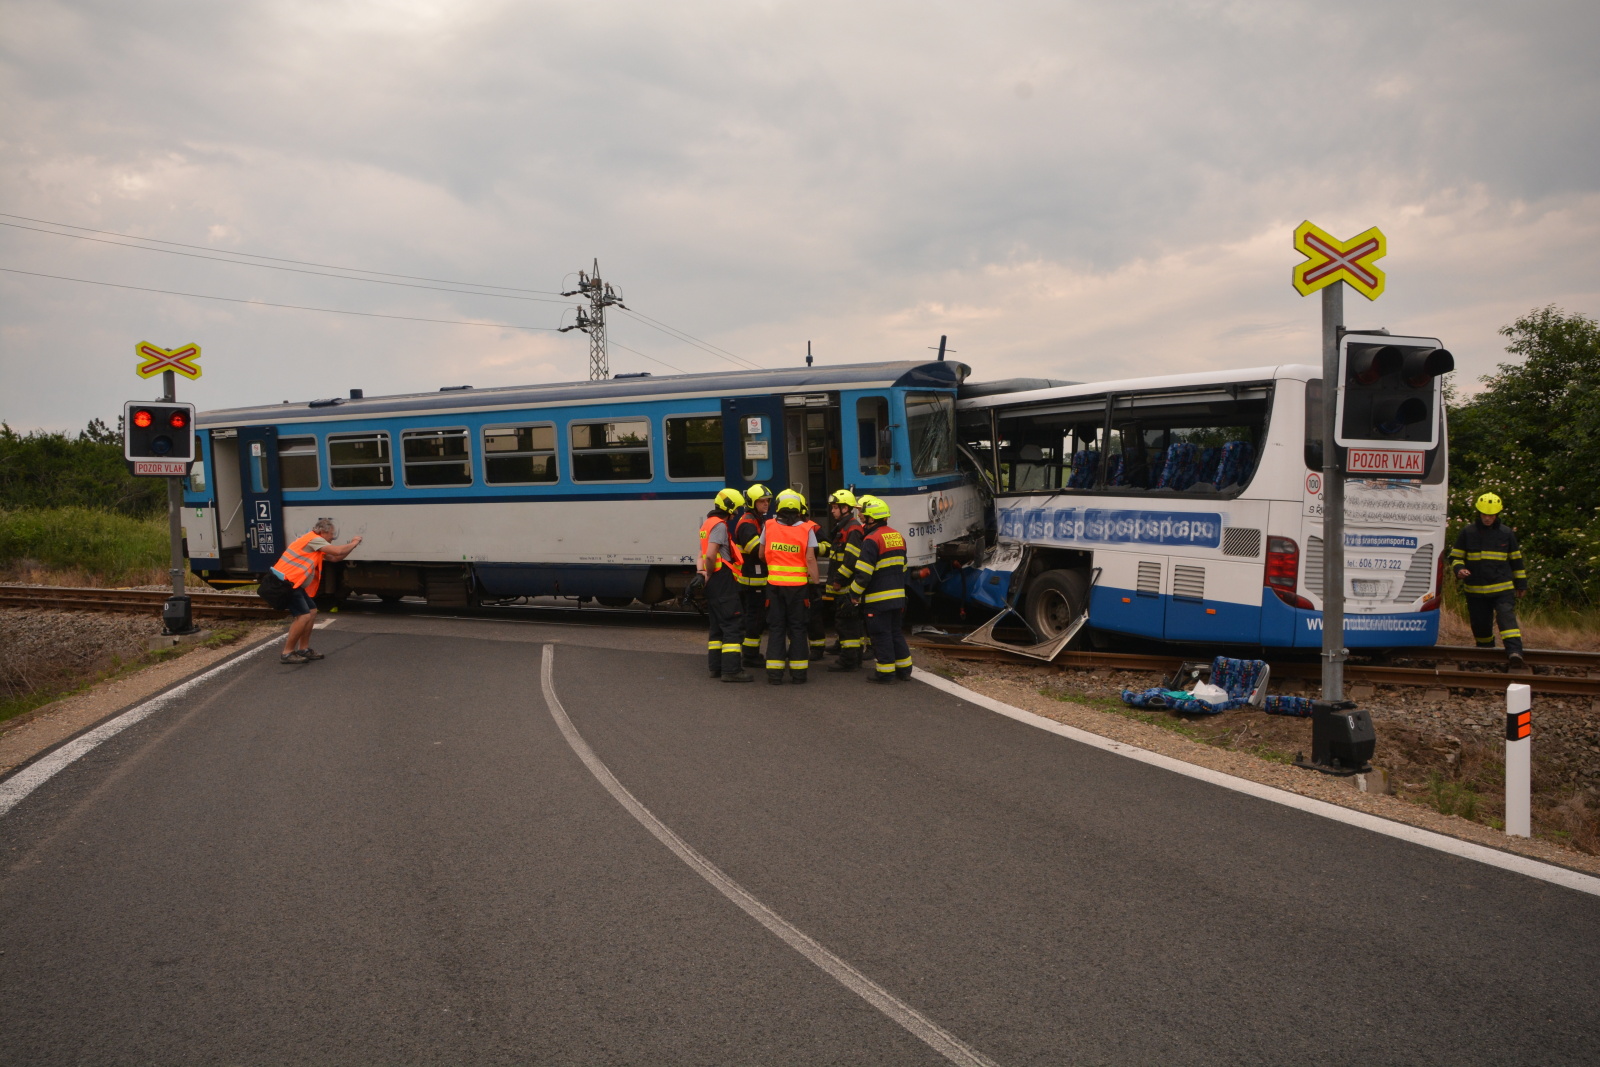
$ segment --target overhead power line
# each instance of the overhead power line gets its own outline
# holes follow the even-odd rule
[[[227,255],[336,270],[375,275],[382,277],[491,289],[500,289],[505,291],[559,297],[558,292],[500,286],[484,283],[469,282],[375,271],[278,257],[274,257],[132,235],[0,212],[0,217],[19,219],[24,221],[139,241],[210,252],[219,252]]]
[[[625,307],[621,309],[631,317],[682,342],[690,345],[744,369],[765,369],[762,365],[718,348],[675,328],[643,315],[633,309]]]
[[[609,346],[618,348],[666,367],[679,373],[691,373],[676,366],[622,344],[613,340],[608,339]]]
[[[309,311],[354,316],[420,322],[487,327],[528,331],[559,332],[558,328],[466,320],[449,320],[297,305],[169,290],[63,276],[10,268],[0,267],[0,271],[16,274],[136,291],[256,306]]]

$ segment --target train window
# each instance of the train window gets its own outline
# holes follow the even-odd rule
[[[314,490],[320,487],[317,440],[314,436],[279,437],[278,444],[280,482],[282,490]]]
[[[1091,489],[1096,483],[1104,450],[1101,438],[1104,426],[1105,398],[1095,397],[1057,402],[1043,408],[1013,409],[1001,412],[998,419],[1000,491],[1013,493],[1050,492],[1066,489]]]
[[[198,493],[206,491],[207,486],[204,459],[204,438],[196,433],[194,440],[195,453],[194,460],[191,464],[188,482],[188,491]]]
[[[493,484],[521,484],[557,482],[556,433],[553,423],[539,425],[486,428],[483,432],[485,482]]]
[[[389,435],[385,432],[368,432],[328,436],[330,480],[332,488],[387,488],[393,485]]]
[[[650,422],[646,419],[626,419],[613,421],[575,422],[569,426],[572,455],[572,477],[577,482],[620,481],[649,481],[652,476],[650,449]]]
[[[860,473],[869,475],[888,474],[892,468],[892,432],[889,420],[888,400],[884,397],[861,397],[857,402],[858,447],[860,459]]]
[[[402,442],[405,484],[409,487],[471,485],[472,477],[467,430],[463,428],[451,429],[407,431],[402,432]]]
[[[955,473],[956,466],[954,398],[946,393],[908,393],[906,397],[907,425],[910,441],[913,472],[919,477]]]
[[[1247,485],[1254,472],[1264,436],[1271,391],[1266,385],[1239,385],[1221,389],[1214,387],[1188,392],[1121,396],[1113,399],[1110,436],[1101,487],[1115,491],[1140,491],[1165,494],[1235,492]]]
[[[724,475],[724,455],[721,415],[670,417],[665,419],[667,468],[668,477],[674,479],[722,479]]]

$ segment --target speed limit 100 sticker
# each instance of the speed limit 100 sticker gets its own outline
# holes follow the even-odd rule
[[[1305,484],[1306,491],[1308,495],[1319,496],[1322,491],[1322,478],[1320,473],[1307,473]]]

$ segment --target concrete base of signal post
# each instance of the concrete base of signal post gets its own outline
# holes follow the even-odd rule
[[[197,644],[211,635],[212,631],[202,628],[196,628],[187,633],[179,634],[163,634],[149,639],[148,646],[149,650],[153,652],[181,646]]]

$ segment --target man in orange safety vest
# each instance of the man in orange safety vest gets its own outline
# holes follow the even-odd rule
[[[331,518],[320,518],[311,531],[294,540],[258,586],[259,594],[273,606],[290,611],[291,623],[280,660],[283,664],[297,664],[326,658],[308,645],[317,612],[313,600],[319,589],[324,560],[339,561],[349,555],[364,539],[358,535],[344,545],[332,544],[338,530]]]

